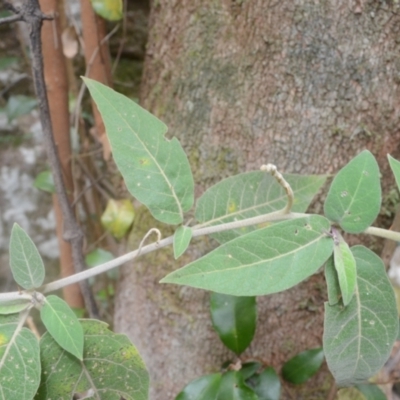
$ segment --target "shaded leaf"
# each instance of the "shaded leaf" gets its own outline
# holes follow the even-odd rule
[[[366,400],[387,400],[386,396],[378,386],[373,384],[360,384],[355,386],[364,396]]]
[[[325,317],[323,343],[325,356],[330,370],[339,386],[348,386],[363,382],[373,375],[381,368],[388,358],[398,332],[398,320],[396,303],[393,290],[386,274],[382,260],[373,252],[362,246],[353,246],[351,250],[356,261],[357,271],[357,281],[354,297],[346,308],[340,304],[333,306],[325,305]]]
[[[122,19],[123,15],[123,7],[122,0],[91,0],[92,5],[95,12],[103,18],[110,21],[117,21]]]
[[[348,245],[340,234],[340,233],[334,230],[334,235],[336,236],[334,248],[334,263],[338,278],[342,299],[344,306],[347,306],[351,300],[353,296],[356,284],[356,263],[352,253]]]
[[[175,259],[179,258],[186,250],[190,243],[192,237],[192,233],[193,233],[191,228],[186,226],[182,226],[178,227],[174,234],[173,243],[174,255]]]
[[[207,190],[197,201],[195,217],[204,226],[216,225],[266,214],[284,208],[287,202],[287,196],[285,190],[279,185],[274,177],[262,171],[254,171],[230,177],[221,181]],[[305,212],[315,195],[326,180],[326,175],[314,175],[306,176],[290,174],[283,175],[294,191],[294,198],[293,212]],[[223,243],[261,227],[262,226],[250,226],[223,232],[216,233],[211,236]]]
[[[324,204],[324,212],[327,218],[339,224],[344,231],[351,233],[360,233],[370,226],[377,216],[380,210],[381,200],[380,174],[378,165],[374,157],[369,151],[365,150],[355,157],[344,167],[338,172],[333,181]]]
[[[281,391],[281,384],[278,376],[275,371],[272,367],[268,367],[251,379],[250,387],[252,388],[257,395],[259,400],[279,400]]]
[[[0,304],[0,314],[3,315],[13,314],[18,313],[26,309],[31,305],[32,305],[31,301],[28,299],[23,299],[6,300],[2,300]]]
[[[131,226],[133,222],[135,214],[133,206],[130,200],[126,199],[118,200],[113,199],[109,199],[106,208],[101,217],[101,222],[104,228],[114,236],[115,238],[120,239],[124,237],[127,233]]]
[[[10,96],[6,105],[5,110],[8,118],[8,122],[10,122],[14,119],[18,117],[29,113],[35,108],[37,104],[37,100],[31,97],[26,96],[22,95],[17,95],[13,96]]]
[[[16,57],[1,57],[0,60],[0,71],[6,70],[18,62],[20,60]]]
[[[39,345],[38,341],[32,332],[26,328],[17,331],[18,321],[18,316],[14,315],[10,316],[0,316],[0,400],[30,400],[34,397],[40,382],[40,370]]]
[[[42,380],[36,400],[61,399],[71,399],[75,393],[83,393],[90,390],[103,400],[119,400],[123,398],[127,400],[147,400],[149,379],[145,366],[136,349],[125,335],[116,334],[108,330],[105,323],[93,320],[80,320],[84,333],[84,348],[83,361],[81,362],[57,345],[51,335],[47,333],[43,336],[40,342],[40,349],[42,364]]]
[[[322,348],[317,348],[304,351],[298,354],[284,364],[282,370],[282,374],[283,378],[289,382],[296,384],[300,384],[305,382],[313,376],[318,371],[321,366],[324,359],[324,353]]]
[[[94,267],[110,261],[114,259],[114,255],[110,252],[100,248],[96,248],[85,256],[85,261],[88,267]]]
[[[257,396],[253,390],[245,384],[243,377],[238,371],[229,371],[223,375],[221,381],[218,395],[217,400],[258,400]]]
[[[45,275],[44,265],[41,257],[34,243],[23,229],[19,225],[15,223],[12,229],[10,241],[10,265],[13,276],[18,285],[25,289],[30,289],[37,288],[42,285]]]
[[[242,375],[244,380],[246,380],[254,375],[262,366],[262,364],[258,362],[247,362],[242,364],[242,369],[241,367],[240,372]]]
[[[387,155],[389,163],[390,166],[395,178],[397,185],[397,186],[400,191],[400,162],[389,155]]]
[[[51,171],[47,170],[48,171],[43,171],[38,174],[35,179],[33,185],[38,189],[51,193],[55,193],[55,187],[53,177]]]
[[[251,342],[254,336],[256,326],[257,314],[256,297],[240,297],[216,293],[211,293],[210,305],[211,317],[214,328],[224,345],[237,354],[242,353],[248,346]]]
[[[284,221],[239,237],[223,245],[201,258],[178,270],[171,273],[160,281],[164,283],[172,283],[191,286],[212,291],[239,296],[254,296],[274,293],[288,289],[315,273],[331,254],[333,249],[333,240],[326,234],[330,226],[329,221],[323,217],[316,215],[307,217]]]
[[[339,282],[336,270],[335,268],[333,255],[329,257],[325,265],[325,277],[327,285],[328,301],[330,305],[334,305],[338,303],[341,297]]]
[[[58,345],[82,361],[83,351],[83,329],[78,319],[66,302],[57,296],[52,295],[45,298],[45,302],[40,311],[41,318],[43,323]]]
[[[216,400],[217,398],[222,375],[218,373],[219,374],[215,374],[203,376],[191,382],[185,387],[181,393],[179,393],[175,400]]]
[[[187,211],[192,207],[194,199],[194,183],[187,157],[177,139],[167,140],[164,136],[167,130],[166,125],[150,113],[128,98],[97,82],[87,78],[83,78],[103,118],[107,133],[112,149],[114,159],[125,181],[127,187],[131,194],[148,207],[153,216],[162,222],[169,224],[179,224],[183,222],[183,213]]]

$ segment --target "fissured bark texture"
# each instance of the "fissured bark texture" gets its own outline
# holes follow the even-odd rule
[[[211,184],[227,176],[254,169],[267,162],[276,164],[281,172],[302,173],[334,173],[362,149],[370,149],[379,160],[383,177],[389,176],[386,153],[398,156],[399,131],[400,33],[400,7],[393,1],[311,0],[153,0],[149,36],[141,98],[141,104],[168,124],[170,136],[177,136],[187,152],[195,176],[197,196]],[[152,255],[124,268],[117,298],[116,329],[128,334],[143,355],[152,377],[151,399],[170,400],[191,380],[203,374],[217,371],[223,362],[236,357],[222,346],[212,328],[208,308],[208,294],[199,290],[157,283],[167,273],[209,249],[211,243],[196,241],[183,261],[174,261],[171,251]],[[279,369],[285,361],[300,351],[322,345],[323,303],[326,298],[323,277],[318,274],[289,291],[258,299],[259,320],[255,339],[243,358],[258,358]],[[299,388],[285,387],[283,398],[311,399],[325,398],[333,380],[324,369],[308,384]],[[131,240],[136,247],[152,222],[140,211],[135,224],[138,229]]]

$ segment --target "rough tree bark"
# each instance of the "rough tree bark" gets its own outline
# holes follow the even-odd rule
[[[141,98],[144,106],[168,124],[171,135],[177,136],[187,151],[197,185],[197,195],[214,182],[226,176],[258,168],[262,163],[273,162],[284,172],[301,173],[334,173],[361,149],[368,148],[377,156],[384,179],[384,189],[391,185],[385,156],[389,153],[399,157],[400,63],[399,51],[400,7],[396,2],[372,0],[330,0],[319,2],[312,0],[251,0],[158,0],[153,2],[150,23],[150,32]],[[147,257],[124,269],[117,298],[116,330],[126,332],[138,347],[146,362],[152,377],[152,399],[173,399],[184,385],[201,374],[217,371],[222,361],[234,358],[219,342],[211,326],[208,308],[208,294],[202,291],[156,283],[179,264],[167,252]],[[259,319],[255,340],[244,356],[260,358],[278,368],[296,352],[321,345],[323,303],[326,298],[323,278],[320,274],[287,292],[259,298]],[[333,379],[322,371],[313,382],[298,389],[286,388],[283,398],[325,398]],[[196,242],[185,261],[206,251],[207,244]],[[151,223],[139,215],[136,225],[140,225],[136,243]]]

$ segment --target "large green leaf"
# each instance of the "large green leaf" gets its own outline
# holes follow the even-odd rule
[[[353,296],[356,284],[356,263],[352,253],[348,245],[340,234],[340,233],[334,230],[335,239],[334,252],[334,262],[337,273],[342,299],[344,306],[347,306],[351,300]]]
[[[324,210],[326,217],[340,225],[343,230],[350,233],[360,233],[370,226],[377,216],[380,210],[381,200],[380,174],[378,165],[374,157],[369,151],[365,150],[353,159],[337,173],[330,187],[324,206]]]
[[[373,252],[362,246],[351,247],[357,266],[357,282],[354,296],[346,308],[341,303],[333,306],[325,305],[325,317],[323,343],[325,356],[329,367],[339,386],[348,386],[363,382],[373,375],[381,368],[388,358],[394,342],[397,336],[399,326],[394,292],[386,274],[382,260]]]
[[[214,327],[224,345],[237,354],[242,353],[248,346],[251,342],[254,336],[256,326],[257,314],[257,307],[255,297],[240,297],[216,293],[212,293],[210,301],[210,307],[212,322]]]
[[[114,159],[125,181],[127,187],[131,194],[148,207],[153,216],[162,222],[170,224],[178,224],[183,222],[183,213],[192,207],[194,199],[194,183],[188,160],[180,144],[176,138],[168,140],[164,137],[167,128],[165,124],[131,100],[108,87],[90,79],[83,78],[102,116],[111,145]]]
[[[254,171],[230,177],[221,181],[207,190],[198,200],[196,204],[196,219],[205,226],[216,225],[269,213],[284,208],[287,202],[287,196],[285,191],[271,175],[261,171]],[[326,175],[314,175],[306,176],[290,174],[283,175],[294,192],[294,198],[293,212],[305,212],[315,195],[326,180]],[[211,235],[222,243],[259,228],[258,225],[218,233]]]
[[[123,398],[127,400],[147,400],[149,379],[145,366],[136,349],[129,341],[125,335],[116,334],[108,330],[106,324],[96,320],[81,320],[84,332],[84,354],[82,363],[77,359],[61,348],[47,332],[40,341],[40,349],[42,364],[42,379],[37,400],[57,399],[62,400],[72,399],[75,394],[84,394],[93,393],[92,398],[107,400],[119,400]]]
[[[12,273],[15,280],[23,289],[31,289],[36,288],[42,285],[45,275],[44,265],[41,257],[34,243],[23,229],[19,225],[15,223],[12,229],[10,241],[10,264]]]
[[[39,345],[38,341],[32,332],[26,328],[17,331],[18,321],[18,316],[14,315],[10,316],[0,316],[0,400],[30,400],[34,397],[40,382],[40,368]]]
[[[282,368],[282,375],[284,379],[292,383],[297,384],[301,384],[305,382],[309,379],[318,371],[321,366],[324,359],[324,353],[322,348],[317,348],[304,351],[298,354],[285,363]]]
[[[216,400],[218,395],[219,387],[221,381],[222,375],[219,373],[203,376],[189,383],[178,395],[175,400]]]
[[[49,332],[60,346],[82,361],[83,354],[83,344],[84,340],[82,327],[76,315],[64,300],[56,296],[53,295],[46,297],[45,302],[40,311],[41,318],[43,323]]]
[[[239,237],[221,246],[205,256],[178,270],[168,275],[160,282],[186,285],[222,293],[240,296],[253,296],[269,294],[285,290],[295,285],[315,273],[331,254],[333,250],[333,239],[327,235],[330,226],[329,221],[324,217],[316,215],[285,221],[249,233]]]
[[[222,376],[217,399],[218,400],[259,400],[258,396],[255,393],[252,389],[245,384],[243,377],[238,371],[229,371]]]

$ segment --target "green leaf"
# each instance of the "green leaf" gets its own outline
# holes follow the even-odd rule
[[[321,366],[324,359],[324,353],[322,348],[317,348],[304,351],[298,354],[285,363],[282,368],[282,374],[283,378],[289,382],[296,384],[301,384],[305,382],[313,376],[318,371]]]
[[[175,259],[179,258],[186,250],[190,243],[192,236],[192,229],[189,227],[183,226],[179,226],[181,227],[178,227],[174,234],[173,243],[174,255]]]
[[[52,337],[47,332],[40,341],[40,348],[42,364],[42,379],[37,400],[60,399],[72,399],[74,394],[93,393],[102,400],[119,400],[123,398],[127,400],[147,400],[149,379],[145,366],[136,349],[125,335],[115,334],[107,329],[107,324],[94,320],[80,320],[84,333],[84,346],[83,361],[81,362],[57,345]]]
[[[0,303],[0,315],[5,315],[18,313],[26,309],[31,305],[32,305],[31,301],[28,299],[26,299],[22,298],[24,299],[5,300]]]
[[[278,376],[275,371],[272,367],[268,367],[259,374],[252,378],[248,384],[254,391],[257,395],[259,400],[279,400],[281,391],[281,384]]]
[[[189,383],[178,395],[175,400],[216,400],[217,398],[222,375],[220,373],[203,376]]]
[[[42,285],[45,275],[44,265],[41,257],[34,243],[23,229],[19,225],[15,223],[12,228],[10,242],[10,265],[13,276],[18,285],[25,289],[30,289],[37,288]]]
[[[38,341],[32,332],[26,328],[17,331],[18,321],[18,316],[13,315],[11,316],[0,316],[0,400],[31,400],[34,396],[39,386],[40,380],[40,368],[39,345]]]
[[[55,187],[53,177],[51,171],[41,171],[36,177],[33,184],[37,189],[51,193],[55,193]]]
[[[341,297],[339,282],[336,269],[335,268],[333,255],[329,257],[325,265],[325,277],[327,285],[328,299],[329,305],[334,305],[338,303]]]
[[[20,60],[16,57],[1,57],[0,60],[0,71],[3,71],[9,68],[18,62]]]
[[[46,297],[45,302],[40,311],[41,318],[43,323],[58,345],[69,352],[80,360],[82,360],[83,354],[83,344],[84,340],[82,327],[78,319],[75,314],[65,301],[58,297],[53,295]]]
[[[194,183],[187,157],[177,139],[167,140],[164,136],[167,130],[166,125],[154,116],[126,97],[99,83],[87,78],[83,78],[103,118],[107,133],[112,149],[114,159],[125,181],[127,187],[131,194],[148,207],[153,216],[160,221],[169,224],[179,224],[183,222],[183,213],[187,211],[192,207],[194,199]]]
[[[334,243],[334,263],[338,278],[343,303],[346,307],[350,302],[354,294],[356,283],[356,262],[348,245],[340,234],[333,227],[332,229],[335,236]]]
[[[358,155],[337,173],[332,183],[324,204],[324,212],[327,218],[339,224],[344,231],[351,233],[360,233],[370,226],[377,216],[380,210],[381,200],[380,174],[378,165],[374,157],[369,151],[365,150]]]
[[[256,373],[262,366],[262,364],[258,362],[247,362],[242,364],[242,369],[241,367],[240,372],[242,375],[244,380],[246,380],[256,374]]]
[[[354,297],[346,308],[341,303],[334,306],[325,305],[325,315],[323,344],[325,356],[330,370],[339,386],[348,386],[363,382],[376,373],[383,365],[389,357],[393,344],[396,339],[399,327],[395,297],[392,287],[388,279],[382,260],[373,252],[362,246],[353,246],[351,250],[356,261],[357,271],[357,281]]]
[[[135,214],[133,206],[130,200],[126,199],[119,200],[109,199],[107,203],[107,207],[101,217],[101,222],[104,228],[113,235],[116,239],[122,239],[126,235],[130,228],[133,222]]]
[[[259,400],[257,396],[253,390],[244,383],[243,376],[237,371],[229,371],[223,375],[221,381],[218,395],[217,400]]]
[[[400,162],[389,155],[387,155],[389,163],[390,166],[395,178],[397,185],[397,186],[400,191]]]
[[[262,171],[254,171],[230,177],[221,181],[207,190],[197,201],[195,217],[204,226],[216,225],[266,214],[283,208],[287,203],[287,196],[285,190],[279,185],[274,177]],[[326,180],[326,176],[316,175],[305,176],[290,174],[284,174],[285,178],[292,188],[295,197],[292,212],[305,212],[315,195]],[[213,234],[212,237],[223,243],[261,227],[262,226],[251,226]]]
[[[38,102],[34,98],[22,95],[17,95],[9,97],[5,110],[8,118],[8,122],[10,122],[14,119],[20,116],[30,113],[36,106]]]
[[[387,400],[386,396],[378,386],[373,384],[360,384],[355,386],[364,396],[366,400]]]
[[[123,7],[122,0],[91,0],[92,5],[95,12],[103,18],[110,21],[117,21],[122,19],[123,15]]]
[[[256,297],[240,297],[216,293],[211,293],[210,305],[211,317],[213,325],[224,345],[237,354],[241,354],[248,346],[251,342],[254,336],[256,326],[257,314]]]
[[[110,252],[100,248],[96,248],[85,256],[85,262],[88,267],[94,267],[110,261],[114,259],[114,255]]]
[[[307,217],[284,221],[239,237],[223,245],[201,258],[182,268],[167,275],[161,282],[180,284],[227,294],[239,296],[254,296],[280,292],[293,286],[315,273],[331,254],[333,250],[333,240],[326,234],[330,227],[329,221],[322,216],[312,215]]]

